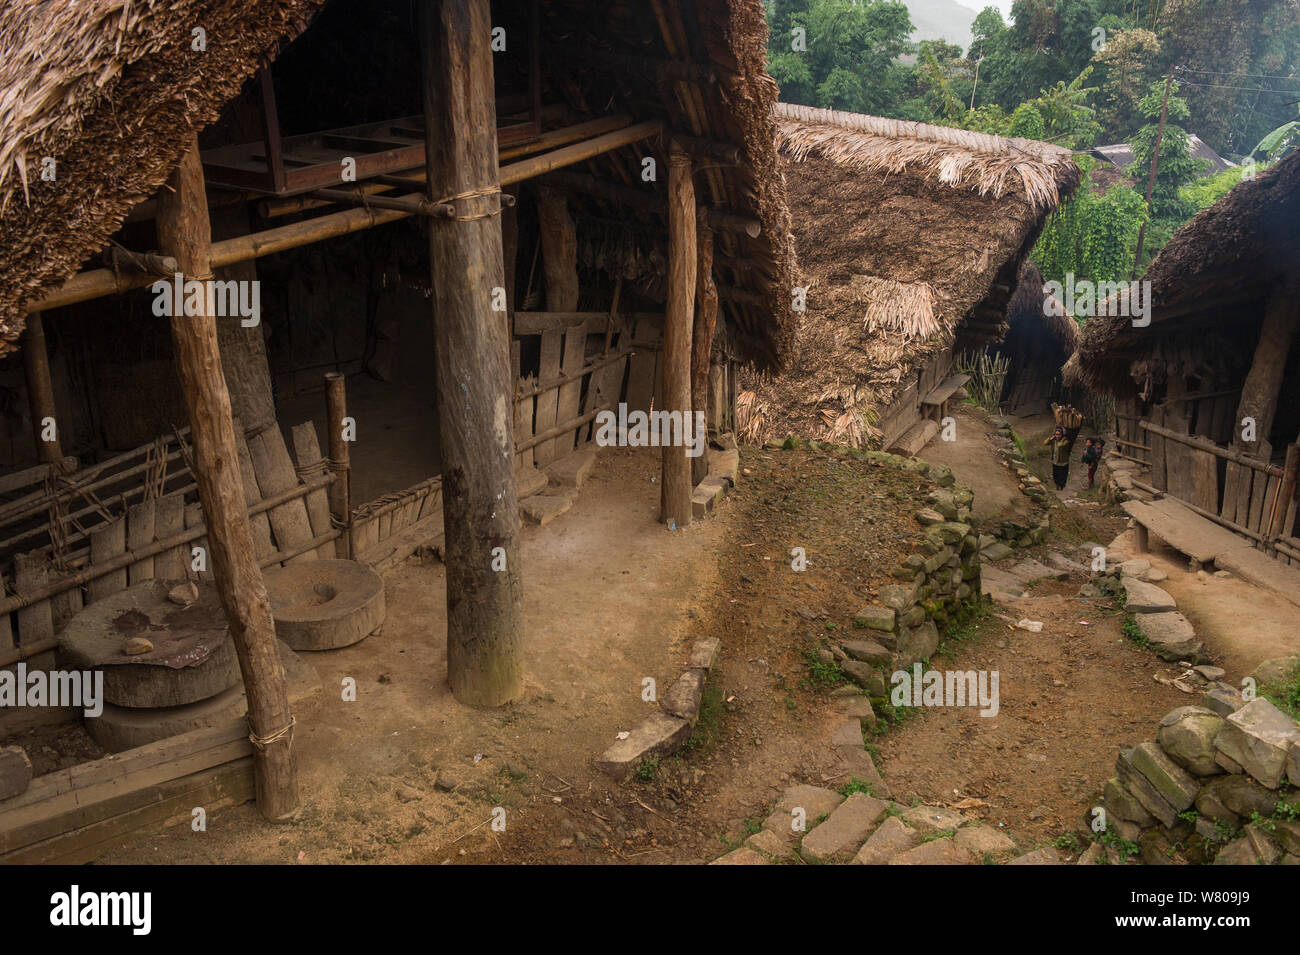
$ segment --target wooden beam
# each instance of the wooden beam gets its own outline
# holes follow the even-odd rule
[[[35,447],[38,458],[57,472],[62,470],[64,459],[60,435],[61,429],[55,408],[52,382],[48,360],[48,353],[41,314],[37,312],[28,315],[22,350]],[[42,435],[45,430],[43,422],[48,419],[52,423],[53,433],[51,440],[45,440]]]
[[[268,594],[254,552],[239,472],[229,395],[222,369],[214,315],[186,316],[182,301],[173,301],[171,323],[173,345],[191,427],[195,469],[211,553],[210,562],[240,663],[248,705],[259,809],[268,820],[285,820],[297,809],[299,801],[296,764],[292,751],[293,724],[283,667],[279,656]],[[157,225],[160,246],[176,258],[182,273],[200,280],[211,278],[210,232],[197,137],[192,135],[189,149],[159,197]]]
[[[540,335],[547,331],[560,330],[580,324],[584,325],[588,334],[597,334],[604,333],[610,325],[610,315],[604,312],[582,312],[578,311],[564,312],[522,312],[515,312],[514,332],[515,336],[532,335]],[[663,317],[662,313],[633,313],[622,317],[629,321],[644,320],[662,323]]]
[[[493,311],[494,289],[504,287],[501,235],[495,216],[501,208],[497,154],[489,0],[421,0],[419,38],[422,53],[428,199],[464,194],[457,220],[430,219],[428,226],[434,322],[435,371],[441,438],[446,578],[448,682],[457,700],[473,706],[498,706],[520,697],[524,690],[524,629],[512,419],[508,311]]]
[[[688,526],[692,518],[692,500],[691,465],[686,453],[685,439],[691,426],[691,345],[697,270],[696,208],[690,156],[682,150],[671,150],[669,158],[669,252],[663,358],[663,411],[681,413],[683,444],[664,446],[662,450],[661,521],[677,528]]]
[[[500,182],[502,186],[520,182],[577,163],[631,144],[659,136],[663,131],[663,124],[658,121],[647,121],[596,137],[589,140],[551,151],[500,167]]]

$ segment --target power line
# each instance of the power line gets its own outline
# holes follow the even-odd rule
[[[1242,76],[1254,78],[1296,80],[1300,78],[1293,75],[1285,76],[1273,74],[1252,74],[1240,71],[1234,72],[1206,70],[1184,67],[1180,66],[1176,68],[1176,72],[1186,72],[1227,76]]]
[[[1190,86],[1198,88],[1213,88],[1246,91],[1264,92],[1288,94],[1295,94],[1300,93],[1300,90],[1294,89],[1247,87],[1219,84],[1206,84],[1198,83],[1187,80],[1182,80],[1180,85]]]

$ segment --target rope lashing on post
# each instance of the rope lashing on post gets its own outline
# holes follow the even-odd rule
[[[291,717],[289,723],[276,732],[263,736],[259,736],[253,730],[250,722],[250,732],[248,738],[250,742],[259,752],[263,752],[267,747],[287,738],[289,748],[292,748],[292,732],[296,723],[296,717]]]

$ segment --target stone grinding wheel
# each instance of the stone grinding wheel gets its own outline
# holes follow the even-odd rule
[[[86,730],[93,740],[108,752],[119,752],[141,746],[166,738],[239,718],[248,712],[242,679],[237,685],[211,698],[185,705],[151,710],[135,709],[106,704],[99,717],[84,719]],[[313,667],[281,642],[276,643],[284,669],[290,705],[295,706],[320,688],[319,678]]]
[[[57,658],[61,669],[100,670],[104,678],[103,694],[106,701],[120,707],[143,708],[174,707],[212,698],[242,682],[234,644],[214,585],[205,581],[198,585],[198,599],[188,607],[177,606],[167,598],[171,584],[155,580],[138,584],[86,607],[71,619],[59,637]],[[154,649],[138,655],[126,655],[122,646],[131,637],[142,637],[152,642]]]
[[[335,649],[355,644],[378,629],[384,621],[386,610],[383,579],[365,563],[347,560],[323,559],[296,563],[268,571],[265,576],[278,637],[294,650],[311,651]]]

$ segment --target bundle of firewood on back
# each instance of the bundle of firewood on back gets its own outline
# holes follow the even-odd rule
[[[1053,404],[1052,408],[1056,425],[1066,429],[1077,429],[1081,427],[1083,419],[1083,414],[1072,406],[1068,405],[1064,406]]]

